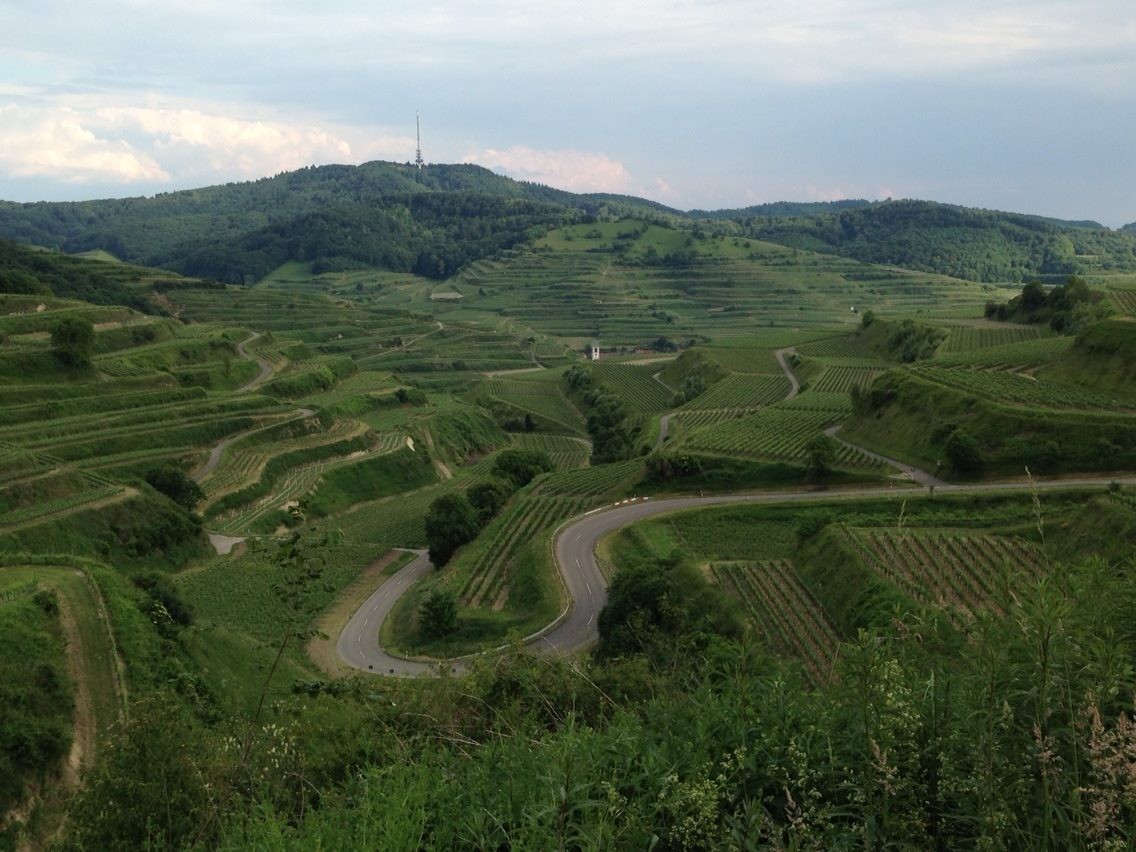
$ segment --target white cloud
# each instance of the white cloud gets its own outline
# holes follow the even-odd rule
[[[260,120],[248,120],[225,115],[208,114],[196,109],[160,109],[141,107],[115,107],[95,110],[90,121],[124,135],[139,134],[147,140],[156,158],[186,170],[247,177],[257,177],[314,163],[347,162],[352,158],[351,146],[345,139],[317,126]]]
[[[844,189],[838,186],[822,187],[810,185],[805,188],[805,194],[806,200],[820,202],[828,202],[841,200],[853,197]]]
[[[627,193],[631,185],[631,177],[625,166],[604,154],[570,150],[536,150],[523,146],[514,146],[503,150],[488,148],[467,154],[461,158],[461,162],[479,164],[517,179],[540,183],[575,192],[594,192]]]
[[[635,195],[663,203],[670,204],[677,203],[681,197],[681,193],[662,177],[656,177],[649,185],[638,188],[634,191]]]
[[[16,177],[47,177],[71,183],[107,180],[126,184],[167,180],[169,176],[154,158],[123,140],[100,135],[87,126],[82,115],[67,109],[39,111],[8,105],[0,109],[0,167]]]
[[[188,106],[103,106],[101,97],[65,97],[59,105],[44,103],[11,104],[0,108],[0,170],[14,177],[39,177],[71,183],[146,185],[201,183],[255,178],[311,164],[348,163],[359,157],[393,157],[411,150],[412,139],[358,129],[335,129],[312,121],[236,117],[221,110]]]

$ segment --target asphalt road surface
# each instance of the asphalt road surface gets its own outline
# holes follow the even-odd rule
[[[571,600],[568,609],[549,628],[526,642],[534,651],[565,654],[589,648],[598,639],[598,616],[607,600],[606,583],[596,560],[595,551],[599,538],[624,526],[665,513],[699,507],[745,503],[758,504],[839,501],[923,493],[923,489],[874,487],[837,490],[791,491],[634,500],[590,512],[562,526],[555,543],[556,563]],[[337,646],[341,657],[352,667],[377,674],[409,676],[438,673],[438,662],[410,661],[390,654],[378,645],[379,628],[401,595],[431,568],[424,554],[387,580],[354,615],[340,636]],[[1092,477],[1042,482],[1011,482],[937,486],[935,493],[997,493],[1057,490],[1080,487],[1106,487],[1111,480],[1126,485],[1136,485],[1136,476],[1106,478]],[[465,669],[460,659],[447,662],[457,674]]]
[[[354,668],[383,675],[416,676],[438,673],[439,663],[410,660],[390,654],[379,645],[379,629],[399,599],[413,585],[429,573],[433,567],[425,551],[416,551],[417,557],[384,582],[356,611],[342,631],[337,642],[337,650],[341,659]],[[460,668],[457,664],[450,664],[451,669]]]

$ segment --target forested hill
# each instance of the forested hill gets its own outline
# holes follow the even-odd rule
[[[256,181],[160,194],[151,198],[133,198],[66,203],[0,204],[0,236],[70,252],[103,249],[124,260],[237,283],[258,279],[288,260],[312,261],[320,269],[372,266],[439,277],[447,277],[467,262],[512,246],[534,234],[585,215],[674,214],[666,207],[638,199],[612,195],[578,195],[536,184],[514,181],[474,165],[432,165],[420,171],[408,165],[376,162],[355,166],[311,167]]]
[[[751,237],[804,249],[847,256],[863,261],[940,273],[975,281],[1022,281],[1037,277],[1061,277],[1095,271],[1136,270],[1136,231],[1106,229],[1089,222],[1067,223],[1035,216],[965,208],[923,201],[891,201],[824,214],[773,218],[737,211],[731,216]]]
[[[1112,231],[1092,222],[1068,222],[1027,215],[970,209],[923,201],[774,203],[733,210],[680,212],[645,199],[607,194],[576,194],[533,183],[515,181],[474,165],[432,165],[420,170],[409,165],[375,162],[356,166],[311,167],[256,181],[160,194],[153,197],[62,203],[0,203],[0,237],[75,253],[100,248],[125,261],[233,283],[254,282],[289,260],[308,261],[316,272],[368,267],[414,272],[434,278],[447,278],[467,263],[516,246],[555,227],[588,217],[609,218],[628,216],[758,239],[800,248],[979,281],[1018,281],[1103,271],[1136,271],[1136,224]]]

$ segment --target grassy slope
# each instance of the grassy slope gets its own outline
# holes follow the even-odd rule
[[[1088,328],[1078,335],[1072,347],[1058,359],[1038,371],[1038,378],[1074,386],[1087,388],[1128,398],[1136,398],[1136,321],[1128,318],[1102,322]]]
[[[842,434],[847,439],[929,469],[950,469],[945,437],[940,429],[948,424],[965,428],[977,441],[983,457],[981,472],[993,475],[1021,475],[1027,465],[1033,472],[1052,473],[1125,470],[1136,467],[1136,424],[1130,414],[1101,412],[1087,413],[1079,410],[1011,405],[921,378],[915,371],[893,370],[876,379],[871,391],[885,402],[851,418]],[[974,471],[955,471],[954,475],[973,475]]]

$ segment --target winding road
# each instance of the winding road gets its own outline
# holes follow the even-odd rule
[[[260,367],[260,373],[246,384],[237,389],[237,393],[249,392],[257,387],[271,377],[274,371],[273,364],[250,353],[245,349],[246,345],[261,337],[261,333],[256,332],[236,346],[237,352],[243,358],[255,361]]]
[[[735,504],[759,504],[849,501],[893,495],[933,493],[988,494],[1105,487],[1111,482],[1136,486],[1136,474],[1119,477],[1089,477],[1041,482],[996,482],[955,486],[900,461],[870,451],[835,436],[839,426],[827,430],[827,435],[899,470],[924,488],[899,487],[858,487],[836,490],[790,490],[755,493],[626,500],[612,506],[593,510],[565,523],[555,534],[554,549],[556,565],[568,597],[567,606],[557,619],[538,633],[526,639],[526,646],[536,652],[565,654],[586,649],[598,640],[598,617],[607,599],[607,585],[596,558],[596,546],[602,537],[625,526],[671,512],[695,508]],[[405,659],[390,653],[379,645],[379,629],[401,596],[433,567],[422,551],[417,558],[380,586],[351,617],[336,643],[340,657],[353,668],[377,674],[412,677],[440,673],[443,668],[461,674],[466,668],[463,658],[430,661]],[[785,360],[792,347],[774,353],[791,384],[788,399],[798,394],[801,386]]]
[[[568,593],[569,605],[556,621],[528,640],[525,645],[536,652],[564,654],[589,648],[598,638],[597,618],[607,599],[606,582],[594,554],[600,538],[625,526],[662,514],[688,509],[733,504],[759,504],[849,501],[920,492],[905,488],[863,487],[830,491],[784,491],[629,501],[588,513],[563,525],[555,539],[556,565]],[[341,634],[337,645],[341,658],[353,668],[385,675],[414,676],[437,673],[440,664],[458,673],[465,671],[461,660],[433,661],[408,660],[391,654],[379,645],[379,627],[404,592],[432,568],[423,554],[382,585],[352,617]],[[1136,475],[1108,478],[1092,477],[1042,482],[1010,482],[936,486],[936,492],[975,494],[1005,493],[1103,487],[1114,481],[1127,486],[1136,485]]]
[[[785,399],[792,399],[798,395],[800,391],[800,383],[787,362],[786,356],[797,353],[794,347],[787,347],[775,351],[774,354],[779,365],[790,382],[790,389]]]
[[[239,433],[223,440],[217,444],[211,449],[210,454],[205,463],[190,474],[190,478],[199,483],[203,481],[218,465],[226,448],[234,442],[260,431],[285,423],[312,417],[315,413],[312,409],[301,408],[291,417],[262,426],[257,427]]]

